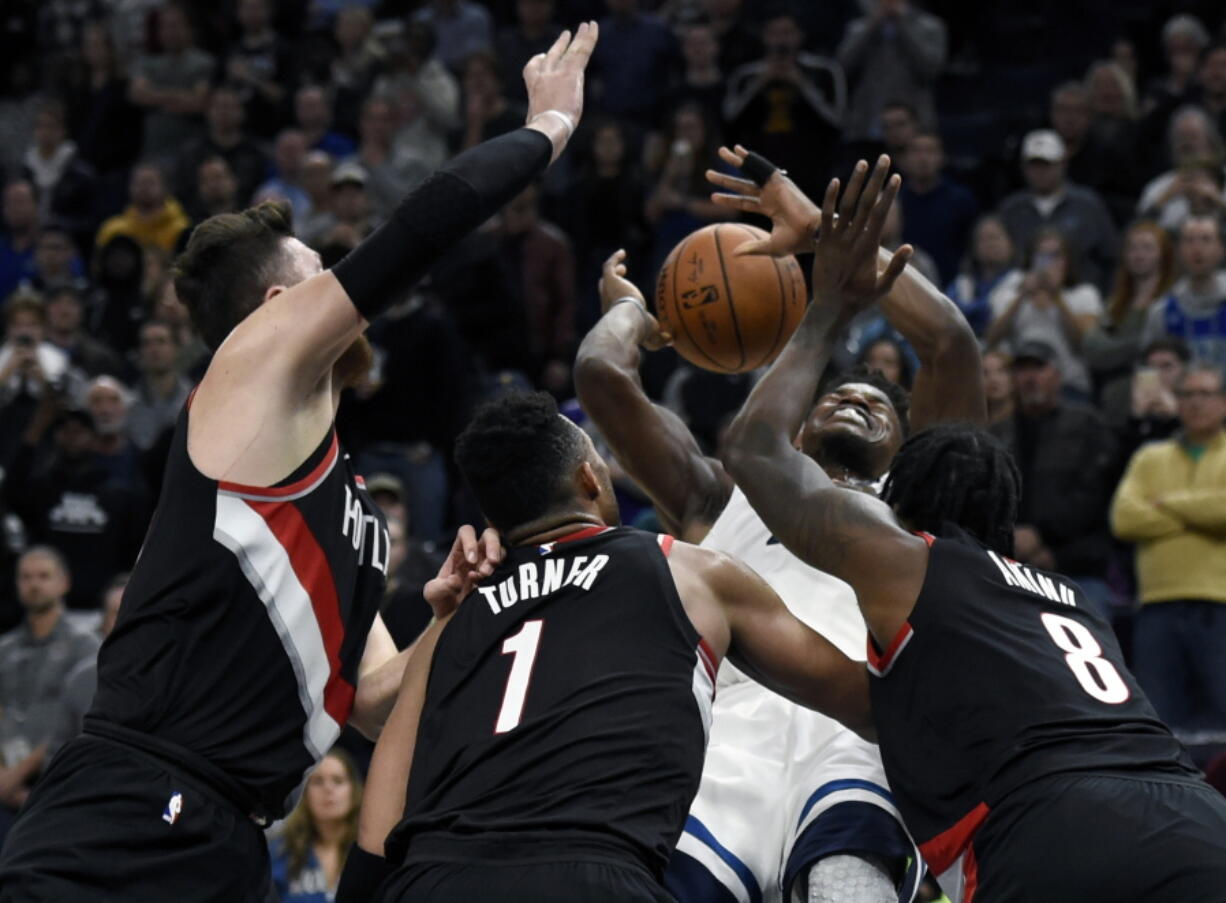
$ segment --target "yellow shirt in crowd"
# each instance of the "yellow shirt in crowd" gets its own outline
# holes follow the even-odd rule
[[[1177,438],[1149,444],[1136,451],[1112,502],[1111,527],[1118,539],[1137,543],[1136,565],[1140,599],[1145,603],[1184,599],[1226,602],[1226,433],[1221,433],[1206,446],[1192,449]]]
[[[190,225],[190,221],[180,204],[172,197],[158,210],[149,216],[143,216],[131,205],[122,212],[108,219],[102,224],[96,237],[96,243],[100,248],[116,235],[124,235],[132,238],[142,245],[156,247],[168,253],[173,252],[180,233]]]

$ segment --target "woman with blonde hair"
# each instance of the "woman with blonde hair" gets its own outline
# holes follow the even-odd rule
[[[273,882],[282,903],[332,903],[349,848],[355,840],[362,795],[362,784],[352,759],[340,749],[332,749],[311,772],[299,803],[285,821],[283,831],[270,845]]]

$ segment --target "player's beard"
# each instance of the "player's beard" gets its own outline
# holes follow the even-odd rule
[[[367,377],[373,365],[374,359],[373,348],[364,334],[360,334],[341,355],[334,364],[332,372],[334,388],[344,389],[357,386]]]
[[[878,475],[873,472],[873,445],[862,436],[842,430],[832,430],[820,434],[818,447],[813,456],[824,469],[842,471],[857,479],[868,482],[873,481]]]

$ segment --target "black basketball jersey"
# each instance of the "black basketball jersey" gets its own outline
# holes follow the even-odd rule
[[[500,567],[462,605],[441,636],[433,659],[408,787],[405,816],[387,842],[389,861],[465,860],[473,856],[471,841],[531,858],[575,859],[592,858],[637,862],[659,876],[678,838],[701,775],[717,662],[684,611],[665,558],[672,539],[627,528],[592,527],[545,545],[511,549]]]
[[[86,727],[103,733],[114,724],[136,736],[190,751],[234,781],[265,816],[281,815],[307,769],[331,748],[353,705],[358,666],[384,589],[389,545],[384,519],[331,432],[291,477],[268,489],[208,479],[193,466],[187,451],[187,407],[176,426],[160,501],[126,591],[116,627],[100,651],[97,696]]]
[[[1194,774],[1179,743],[1161,721],[1127,669],[1110,626],[1092,611],[1079,587],[1065,577],[1020,564],[985,548],[954,526],[938,539],[925,534],[931,548],[926,578],[911,616],[883,654],[869,638],[872,703],[885,770],[900,811],[934,873],[942,872],[957,859],[993,806],[1011,791],[1038,778],[1061,772],[1126,770]]]

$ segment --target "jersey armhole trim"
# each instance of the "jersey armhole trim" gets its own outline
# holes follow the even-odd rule
[[[664,557],[668,558],[673,547],[675,539],[672,535],[664,534],[657,534],[657,541]]]
[[[989,815],[990,807],[981,801],[977,806],[965,815],[956,823],[941,833],[918,846],[932,873],[938,875],[949,869],[959,857],[970,845],[975,833]]]
[[[337,461],[339,448],[338,438],[335,429],[332,429],[329,447],[326,453],[313,470],[298,480],[286,485],[270,487],[258,487],[226,481],[217,481],[218,491],[246,498],[271,501],[288,501],[306,495],[317,487],[328,475]]]
[[[913,534],[925,540],[926,544],[931,548],[936,541],[936,537],[932,534],[922,531],[913,531]]]
[[[908,620],[901,627],[884,653],[879,652],[873,637],[869,634],[867,640],[867,665],[869,672],[878,677],[884,677],[889,673],[900,654],[913,637],[913,629]]]

